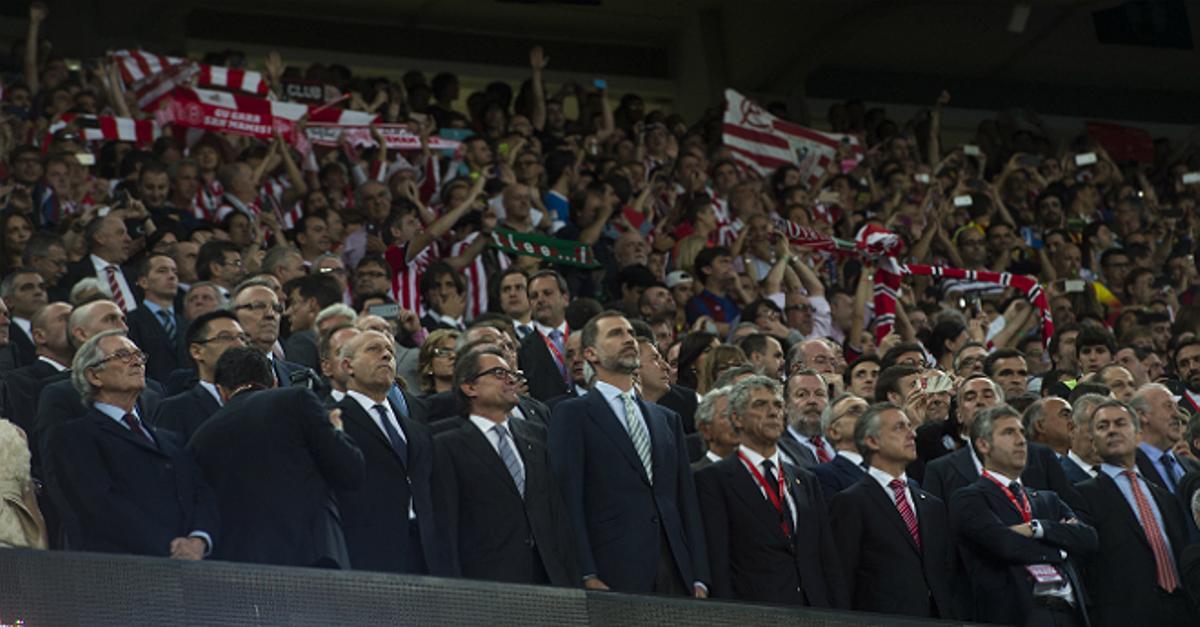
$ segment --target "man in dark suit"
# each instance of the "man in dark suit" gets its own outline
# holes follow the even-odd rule
[[[1071,560],[1085,558],[1099,547],[1096,530],[1077,519],[1072,509],[1053,492],[1027,489],[1020,479],[1028,455],[1021,414],[1004,405],[980,412],[972,423],[971,438],[985,466],[981,478],[956,492],[950,502],[951,517],[973,593],[973,620],[1039,626],[1088,624],[1085,588]]]
[[[691,464],[693,472],[710,465],[717,463],[734,454],[740,443],[740,435],[733,426],[729,411],[729,395],[732,385],[708,391],[700,402],[695,417],[698,432],[704,443],[705,452],[699,459]]]
[[[147,376],[161,383],[165,382],[170,374],[184,363],[182,340],[186,323],[181,313],[175,310],[175,300],[179,287],[175,261],[170,256],[154,254],[142,263],[137,285],[145,292],[141,306],[128,314],[129,337],[148,355]]]
[[[127,271],[121,267],[129,258],[131,253],[132,241],[120,214],[111,213],[106,216],[95,219],[87,224],[84,234],[89,256],[69,265],[66,278],[62,280],[65,285],[73,285],[86,278],[96,278],[104,285],[108,286],[113,302],[127,313],[137,308],[138,304],[132,283],[127,279]]]
[[[952,547],[947,510],[942,500],[919,489],[905,474],[907,465],[917,458],[914,429],[902,409],[894,404],[880,403],[871,406],[855,419],[854,435],[863,456],[870,465],[869,475],[832,497],[830,518],[834,539],[845,573],[851,610],[937,618],[955,618],[950,578]]]
[[[580,331],[583,356],[598,374],[596,384],[586,397],[562,401],[553,410],[550,433],[550,453],[555,475],[561,484],[572,525],[579,568],[588,589],[707,596],[708,564],[695,490],[684,447],[682,426],[676,413],[633,397],[632,376],[639,366],[638,346],[630,324],[619,312],[608,311],[595,317]],[[535,279],[530,286],[547,282]]]
[[[302,365],[285,361],[274,353],[280,332],[280,319],[283,309],[274,290],[269,283],[255,279],[251,279],[238,286],[232,308],[240,324],[250,338],[251,344],[257,347],[271,360],[277,387],[292,385],[295,377],[311,376],[316,381],[316,374]]]
[[[981,462],[968,442],[953,453],[934,459],[926,466],[923,488],[944,501],[948,501],[957,490],[973,483],[980,477]],[[1029,443],[1027,462],[1020,477],[1027,487],[1053,491],[1074,507],[1079,508],[1078,495],[1052,450],[1041,444]],[[996,384],[987,377],[971,377],[959,386],[960,403],[960,416],[967,434],[979,411],[1003,403],[1003,393]]]
[[[831,443],[837,452],[832,461],[817,465],[809,470],[817,477],[827,503],[836,494],[858,482],[866,475],[866,464],[855,443],[855,427],[858,417],[864,413],[868,406],[867,401],[853,394],[846,393],[841,395],[828,404],[821,417],[821,427],[827,441]]]
[[[314,369],[320,369],[318,337],[316,331],[316,320],[319,313],[328,306],[342,302],[342,288],[336,279],[326,274],[311,274],[293,278],[283,285],[283,290],[289,300],[284,313],[288,319],[291,332],[284,344],[284,350],[287,360]]]
[[[351,567],[333,489],[354,489],[364,481],[365,469],[362,453],[343,430],[339,412],[328,413],[312,391],[297,387],[269,389],[274,380],[267,359],[256,348],[241,346],[228,349],[216,364],[215,382],[227,404],[201,426],[188,445],[217,496],[222,519],[221,543],[214,555],[219,559],[281,565],[347,568]]]
[[[778,443],[788,462],[806,469],[810,469],[820,463],[832,461],[836,451],[821,435],[820,418],[827,406],[829,399],[828,388],[820,374],[810,369],[801,369],[790,375],[786,381],[784,393],[789,426]]]
[[[1139,473],[1148,480],[1176,495],[1180,481],[1189,472],[1200,469],[1200,465],[1191,459],[1176,456],[1172,449],[1183,436],[1184,426],[1179,417],[1179,408],[1175,396],[1165,385],[1152,382],[1139,388],[1129,403],[1138,413],[1142,427],[1136,462]]]
[[[9,346],[13,356],[13,366],[17,368],[29,365],[37,359],[35,342],[32,336],[31,319],[48,301],[44,278],[33,268],[16,268],[0,282],[0,296],[5,302],[10,313],[9,332]]]
[[[213,494],[192,458],[172,433],[151,428],[138,410],[138,399],[145,386],[144,354],[118,329],[98,334],[81,347],[73,362],[73,380],[90,409],[78,419],[64,423],[51,432],[45,463],[53,467],[51,493],[65,510],[71,512],[78,524],[68,527],[71,547],[92,551],[130,553],[199,560],[213,550],[220,522]]]
[[[160,406],[157,425],[171,430],[190,440],[201,424],[221,408],[221,397],[215,383],[216,366],[221,356],[232,347],[248,346],[249,340],[233,313],[220,309],[199,316],[187,329],[186,340],[191,359],[196,366],[199,380],[191,389],[165,399]]]
[[[575,564],[570,527],[559,487],[550,472],[545,429],[532,421],[509,419],[518,399],[516,391],[520,376],[510,367],[497,347],[482,347],[459,356],[455,365],[454,392],[468,419],[457,428],[435,438],[434,507],[445,535],[453,575],[504,582],[578,587],[581,583]]]
[[[506,363],[515,363],[517,354],[511,351],[511,341],[503,332],[492,326],[484,324],[471,327],[460,336],[456,344],[456,353],[463,354],[483,347],[491,347],[501,350]],[[440,433],[458,428],[465,419],[463,415],[454,391],[429,395],[423,398],[428,407],[429,423],[435,435]],[[532,421],[548,431],[550,420],[550,410],[545,404],[530,396],[518,393],[518,402],[512,414],[513,418]],[[522,388],[525,382],[521,381]]]
[[[519,361],[521,369],[532,374],[529,384],[529,394],[543,403],[567,393],[571,381],[566,354],[566,341],[571,332],[565,320],[565,313],[569,295],[565,279],[554,270],[544,270],[533,275],[528,282],[529,297],[533,307],[534,331],[522,340],[519,351]]]
[[[1179,626],[1196,624],[1196,611],[1183,591],[1178,567],[1180,554],[1187,543],[1184,515],[1178,500],[1137,471],[1136,455],[1141,427],[1137,411],[1120,401],[1107,401],[1096,406],[1090,417],[1089,427],[1097,453],[1103,461],[1098,476],[1078,485],[1087,508],[1081,515],[1099,532],[1100,548],[1085,566],[1087,587],[1093,599],[1092,620],[1097,627],[1133,625]]]
[[[388,395],[394,384],[396,364],[393,339],[378,331],[365,331],[342,347],[338,357],[349,376],[347,396],[336,406],[341,410],[346,432],[361,449],[366,463],[366,481],[357,489],[340,489],[337,493],[350,560],[355,569],[417,574],[447,574],[449,562],[439,537],[439,527],[432,505],[433,443],[428,427],[412,415],[415,405],[407,394],[402,395],[403,406],[392,401]]]
[[[782,461],[776,443],[785,429],[784,406],[780,385],[770,378],[754,375],[734,385],[730,397],[731,418],[742,439],[736,454],[698,471],[696,480],[712,573],[712,597],[775,604],[837,608],[848,607],[840,565],[833,543],[826,506],[818,484],[811,474]]]
[[[35,361],[28,365],[9,372],[5,378],[8,384],[4,389],[5,397],[3,404],[4,415],[27,432],[31,432],[36,414],[38,397],[47,380],[54,375],[69,368],[74,351],[67,338],[67,329],[71,308],[67,303],[55,302],[47,305],[38,311],[31,320],[31,328],[37,355]]]

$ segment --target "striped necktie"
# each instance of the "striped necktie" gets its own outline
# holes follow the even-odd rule
[[[639,419],[636,406],[631,393],[627,392],[620,395],[622,399],[625,411],[625,418],[628,430],[635,449],[645,469],[648,478],[653,484],[653,470],[649,436],[643,421]]]
[[[506,426],[502,424],[497,424],[490,429],[497,435],[497,449],[501,459],[510,474],[519,493],[524,497],[525,491],[525,476],[524,471],[519,462],[515,451],[509,443],[511,436]]]

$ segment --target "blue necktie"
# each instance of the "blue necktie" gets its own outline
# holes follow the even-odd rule
[[[405,397],[402,391],[397,384],[393,384],[387,395],[388,399],[392,401],[397,408],[399,416],[403,418],[411,418],[409,408]]]
[[[373,408],[379,416],[381,422],[386,436],[399,457],[402,464],[407,468],[407,447],[404,439],[390,421],[385,406],[381,404],[377,404]]]
[[[1173,455],[1169,452],[1162,455],[1160,459],[1162,465],[1165,471],[1167,488],[1170,492],[1175,493],[1177,489],[1176,465],[1176,461]]]

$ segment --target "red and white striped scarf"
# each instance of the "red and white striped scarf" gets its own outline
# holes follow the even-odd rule
[[[471,320],[488,310],[489,302],[489,278],[481,255],[477,255],[474,260],[462,271],[467,281],[467,309],[465,319]],[[449,256],[455,257],[463,253],[466,248],[479,236],[479,232],[474,232],[451,246]],[[500,271],[507,269],[511,263],[508,256],[501,251],[497,255]]]
[[[198,128],[210,131],[244,135],[265,139],[272,138],[277,130],[287,139],[294,141],[294,123],[307,115],[310,123],[350,126],[368,126],[378,120],[378,115],[364,112],[278,101],[240,94],[176,86],[164,100],[165,104],[154,113],[160,125],[175,124],[188,128]]]
[[[90,142],[121,141],[133,142],[139,146],[149,146],[160,134],[160,128],[151,120],[144,120],[104,115],[90,115],[66,113],[48,127],[45,145],[50,144],[50,136],[74,123],[79,130],[83,139]]]
[[[172,69],[184,67],[186,71],[174,73],[175,78],[184,77],[177,84],[181,84],[194,76],[198,86],[239,91],[264,97],[270,89],[260,72],[202,64],[186,58],[158,55],[139,50],[118,50],[109,55],[116,61],[122,78],[126,85],[135,90],[153,83],[155,78]]]

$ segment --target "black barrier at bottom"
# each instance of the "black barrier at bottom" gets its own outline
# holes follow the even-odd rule
[[[592,592],[568,589],[361,572],[263,566],[225,562],[186,562],[157,558],[89,553],[0,550],[0,623],[30,625],[388,625],[713,625],[748,626],[794,625],[817,626],[946,624],[869,614],[785,608],[746,604]]]

